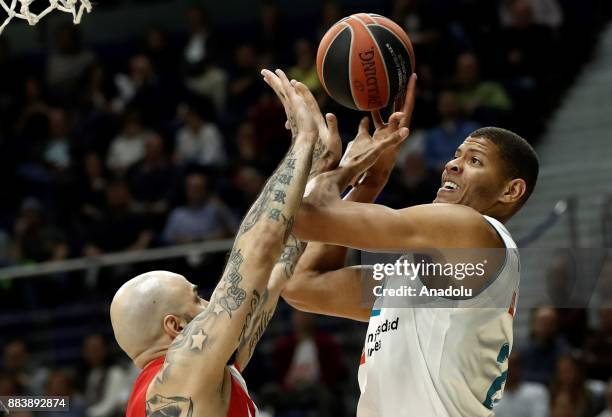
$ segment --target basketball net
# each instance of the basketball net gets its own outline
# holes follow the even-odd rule
[[[31,25],[37,24],[39,20],[54,10],[72,14],[74,24],[79,24],[82,16],[84,12],[90,13],[92,7],[90,0],[48,0],[49,6],[41,12],[37,14],[33,13],[29,10],[30,5],[34,0],[0,0],[0,4],[8,15],[0,27],[0,34],[13,18],[19,18],[25,20]]]

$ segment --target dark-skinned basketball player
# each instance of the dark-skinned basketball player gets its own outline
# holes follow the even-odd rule
[[[532,147],[518,135],[500,128],[483,128],[475,131],[461,144],[441,174],[441,186],[433,203],[396,210],[372,203],[385,185],[394,163],[398,148],[387,149],[361,182],[340,162],[338,168],[315,177],[307,186],[307,194],[297,216],[294,231],[298,238],[310,242],[281,296],[299,310],[369,322],[359,373],[361,393],[357,413],[357,417],[412,417],[419,416],[470,417],[493,416],[493,403],[502,396],[507,370],[507,359],[512,346],[512,324],[518,292],[520,267],[517,247],[503,224],[519,210],[533,190],[538,174],[538,158]],[[485,253],[489,259],[483,279],[462,283],[473,290],[473,296],[458,299],[437,296],[435,304],[402,308],[389,302],[389,297],[378,298],[373,305],[364,303],[364,282],[372,267],[364,266],[344,267],[347,247],[372,251],[440,253],[439,247],[447,251],[470,249],[472,254]],[[392,115],[388,124],[383,124],[379,114],[374,114],[376,130],[372,138],[368,131],[368,119],[362,120],[357,137],[345,155],[374,145],[378,137],[409,125],[414,103],[416,75],[410,79],[402,116]],[[305,98],[320,130],[325,131],[325,123],[312,96],[308,93]],[[286,87],[277,78],[270,83],[285,105]],[[416,288],[435,287],[436,283],[419,276],[413,281]],[[343,200],[340,196],[350,184],[356,184]]]
[[[282,73],[280,80],[287,94],[284,99],[293,133],[293,142],[288,152],[243,220],[223,274],[209,301],[202,300],[196,287],[183,276],[165,271],[153,271],[137,276],[123,285],[117,292],[111,304],[111,320],[117,342],[139,368],[144,368],[134,385],[127,409],[127,417],[222,417],[252,417],[258,414],[240,374],[250,359],[256,345],[274,312],[280,292],[305,246],[290,234],[294,217],[301,202],[308,176],[317,174],[338,157],[340,147],[326,146],[318,138],[317,127],[301,95],[296,93]],[[368,168],[385,149],[398,143],[408,135],[406,129],[393,132],[376,145],[351,159],[346,168],[356,174]]]

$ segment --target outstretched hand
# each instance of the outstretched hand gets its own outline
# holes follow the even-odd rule
[[[409,78],[405,94],[403,94],[394,102],[394,112],[399,112],[403,113],[403,117],[401,118],[399,126],[402,127],[409,127],[411,121],[414,108],[416,92],[416,86],[417,76],[414,72]],[[385,125],[380,114],[379,110],[371,111],[376,129],[384,128]]]
[[[292,89],[295,93],[301,97],[306,108],[310,122],[314,122],[318,135],[318,139],[314,151],[311,177],[336,167],[340,158],[342,150],[341,138],[338,129],[338,122],[336,116],[330,113],[323,117],[315,97],[303,83],[293,80],[289,81],[282,70],[277,69],[274,73],[268,70],[263,70],[264,81],[273,89],[283,105],[287,116],[286,128],[290,130],[294,136],[300,127],[300,123],[306,115],[298,114],[304,109],[294,106],[288,98],[288,89]]]
[[[396,112],[391,115],[387,123],[383,122],[379,111],[372,112],[372,117],[376,129],[373,135],[374,140],[378,140],[383,138],[401,128],[409,128],[412,118],[415,103],[417,74],[412,74],[409,80],[403,103],[396,102],[395,109]],[[382,189],[386,183],[393,169],[400,147],[396,145],[386,150],[378,159],[368,172],[366,177],[362,178],[360,184],[364,186],[375,188]],[[401,108],[401,111],[397,110]]]
[[[292,85],[283,71],[278,68],[274,73],[265,69],[261,72],[265,82],[272,88],[282,103],[285,110],[291,131],[294,138],[300,133],[305,133],[318,134],[318,127],[302,95],[298,94],[294,85]]]
[[[399,121],[403,114],[401,113],[395,113],[390,120],[393,121],[393,126],[383,135],[375,139],[369,134],[369,118],[363,118],[359,126],[358,134],[354,140],[349,143],[345,152],[339,164],[339,168],[344,172],[343,178],[345,182],[340,184],[341,189],[349,185],[355,185],[362,175],[371,168],[384,153],[398,146],[407,138],[409,131],[407,127],[399,127]]]

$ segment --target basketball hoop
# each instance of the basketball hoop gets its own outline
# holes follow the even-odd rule
[[[0,4],[8,15],[0,27],[0,34],[13,18],[18,18],[26,20],[32,26],[37,24],[39,20],[54,10],[58,10],[63,12],[72,14],[74,24],[79,24],[82,16],[84,12],[90,13],[92,7],[90,0],[48,0],[49,6],[41,12],[37,14],[33,13],[29,10],[30,5],[34,0],[0,0]]]

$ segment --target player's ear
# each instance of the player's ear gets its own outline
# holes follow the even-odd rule
[[[177,337],[177,335],[181,333],[183,329],[186,324],[184,320],[174,315],[166,315],[163,320],[163,326],[164,332],[173,339]]]
[[[512,180],[507,183],[504,192],[501,197],[501,201],[505,203],[515,203],[519,201],[524,195],[526,191],[526,182],[522,179],[518,178]]]

